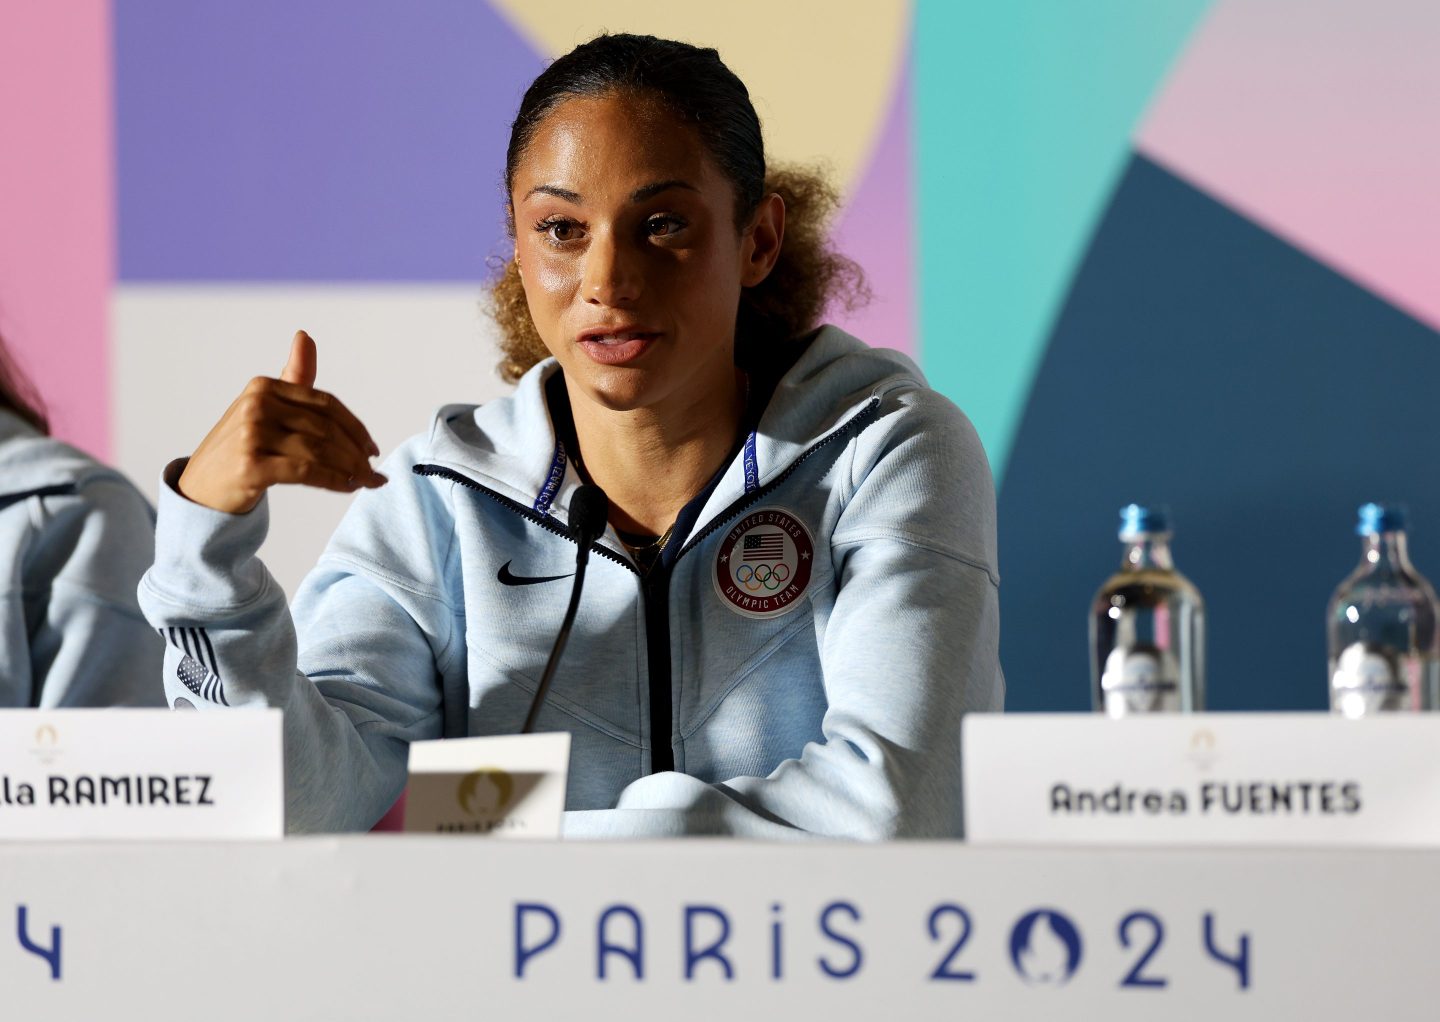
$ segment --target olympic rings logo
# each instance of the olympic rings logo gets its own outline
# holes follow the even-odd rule
[[[724,536],[714,553],[710,581],[720,603],[739,615],[758,620],[777,618],[800,607],[812,581],[815,551],[814,539],[804,521],[794,512],[782,507],[767,506],[752,511],[734,524]]]
[[[753,593],[764,589],[770,592],[776,591],[788,581],[791,575],[790,568],[782,562],[773,565],[761,564],[754,566],[742,564],[735,574],[735,581]]]

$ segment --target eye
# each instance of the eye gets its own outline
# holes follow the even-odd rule
[[[551,244],[562,245],[576,241],[583,237],[584,232],[582,227],[577,221],[562,217],[552,217],[535,223],[534,228],[536,232],[546,235],[547,239]]]
[[[646,233],[652,237],[669,237],[673,236],[688,226],[685,220],[677,216],[666,214],[660,214],[648,218],[646,222]]]

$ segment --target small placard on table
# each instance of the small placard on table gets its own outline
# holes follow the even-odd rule
[[[284,807],[281,711],[267,709],[205,714],[173,712],[167,709],[76,709],[56,710],[0,710],[0,840],[280,838],[284,831]]]
[[[970,714],[962,723],[966,840],[977,843],[1229,845],[1440,847],[1440,714],[1397,714],[1354,721],[1320,713],[1152,715],[1115,720],[1096,714]]]
[[[566,732],[444,739],[412,742],[409,748],[409,776],[404,813],[406,832],[479,836],[512,839],[554,839],[560,837],[566,798],[571,734]]]

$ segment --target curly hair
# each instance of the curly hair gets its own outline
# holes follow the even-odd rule
[[[716,50],[649,36],[607,33],[584,43],[550,65],[528,88],[512,127],[505,168],[505,194],[510,195],[515,170],[544,118],[567,98],[625,93],[656,97],[696,133],[736,192],[736,230],[743,229],[767,194],[778,194],[786,205],[785,232],[777,261],[764,281],[741,292],[737,320],[737,361],[743,363],[767,345],[794,340],[814,329],[828,308],[855,309],[871,298],[861,267],[834,249],[828,231],[839,204],[838,194],[818,167],[794,165],[766,166],[760,124],[744,84],[723,64]],[[512,259],[505,261],[490,289],[490,312],[501,330],[501,377],[512,383],[549,354],[533,324],[519,272]],[[507,203],[507,226],[514,237],[513,213]]]

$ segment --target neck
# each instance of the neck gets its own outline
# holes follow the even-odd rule
[[[570,404],[587,477],[605,491],[610,503],[610,521],[618,528],[635,533],[661,535],[675,520],[681,509],[701,491],[732,451],[744,411],[745,391],[742,374],[735,372],[728,387],[714,387],[694,401],[687,395],[664,405],[621,411],[606,408],[571,390]]]
[[[1391,531],[1364,537],[1363,542],[1364,560],[1376,570],[1410,570],[1405,532]]]

